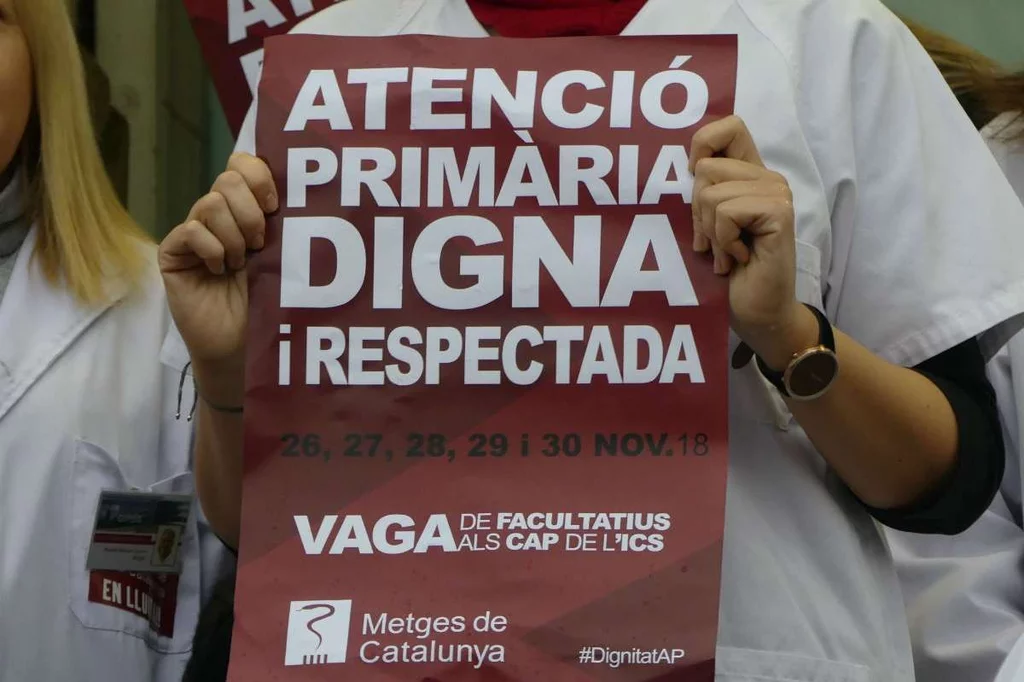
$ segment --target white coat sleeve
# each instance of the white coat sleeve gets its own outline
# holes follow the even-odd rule
[[[825,295],[827,313],[839,328],[887,360],[911,367],[973,337],[981,336],[988,360],[1018,330],[1024,299],[1024,210],[998,165],[928,56],[902,23],[878,3],[861,0],[825,1],[816,3],[818,15],[803,31],[805,51],[801,59],[801,104],[808,138],[830,197],[832,240]],[[888,531],[904,587],[919,679],[928,682],[991,681],[1022,632],[1019,608],[1024,589],[1020,565],[1024,543],[1018,521],[1001,495],[976,525],[960,536],[919,538]],[[1016,424],[1017,397],[1004,393],[999,399],[1004,421]],[[813,59],[830,54],[836,57],[824,68]],[[1015,440],[1009,456],[1019,457]]]
[[[816,3],[803,34],[798,70],[801,119],[830,200],[832,240],[825,295],[827,312],[836,326],[888,361],[913,366],[973,337],[983,335],[987,359],[1021,327],[1024,298],[1024,210],[980,136],[954,98],[930,58],[907,28],[879,3],[866,0],[827,0]]]
[[[1020,682],[1024,677],[1024,637],[1022,637],[1006,659],[995,681],[996,682]]]

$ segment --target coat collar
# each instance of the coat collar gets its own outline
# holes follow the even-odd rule
[[[0,421],[4,418],[21,398],[71,345],[102,315],[128,293],[128,286],[118,286],[112,291],[107,303],[91,307],[84,306],[68,291],[47,281],[33,256],[37,240],[37,228],[33,226],[19,252],[11,278],[0,304]]]

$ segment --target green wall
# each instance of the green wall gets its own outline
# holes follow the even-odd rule
[[[1009,66],[1024,67],[1024,0],[884,0],[893,10],[949,35],[974,47]],[[210,142],[207,152],[207,174],[211,182],[223,168],[233,146],[233,139],[211,85],[207,108],[208,112],[207,121]]]
[[[206,166],[207,186],[211,185],[219,173],[223,171],[234,146],[234,139],[212,82],[208,80],[206,102],[206,122],[208,138]]]
[[[886,0],[886,4],[895,11],[945,33],[973,47],[1011,67],[1024,67],[1024,0]]]

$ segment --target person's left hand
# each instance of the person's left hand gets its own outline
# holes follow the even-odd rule
[[[690,157],[690,169],[695,178],[693,192],[694,249],[700,252],[713,251],[715,272],[730,278],[729,295],[733,330],[772,368],[784,369],[794,353],[815,343],[816,329],[808,326],[809,313],[797,300],[795,291],[796,263],[793,198],[786,178],[766,168],[746,126],[739,117],[732,116],[707,125],[694,135]]]

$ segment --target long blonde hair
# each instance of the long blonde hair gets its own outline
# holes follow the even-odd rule
[[[938,31],[928,28],[905,17],[900,17],[933,59],[948,84],[976,126],[980,129],[1002,114],[1009,112],[1024,113],[1024,72],[1008,72],[996,61]],[[1024,130],[1018,133],[1024,140]]]
[[[28,43],[33,68],[34,112],[20,151],[26,169],[30,212],[37,225],[38,237],[34,255],[47,279],[68,289],[82,304],[102,303],[109,294],[108,277],[136,283],[145,267],[145,254],[140,247],[147,238],[121,204],[105,170],[90,117],[83,65],[65,0],[14,0],[15,14]]]

